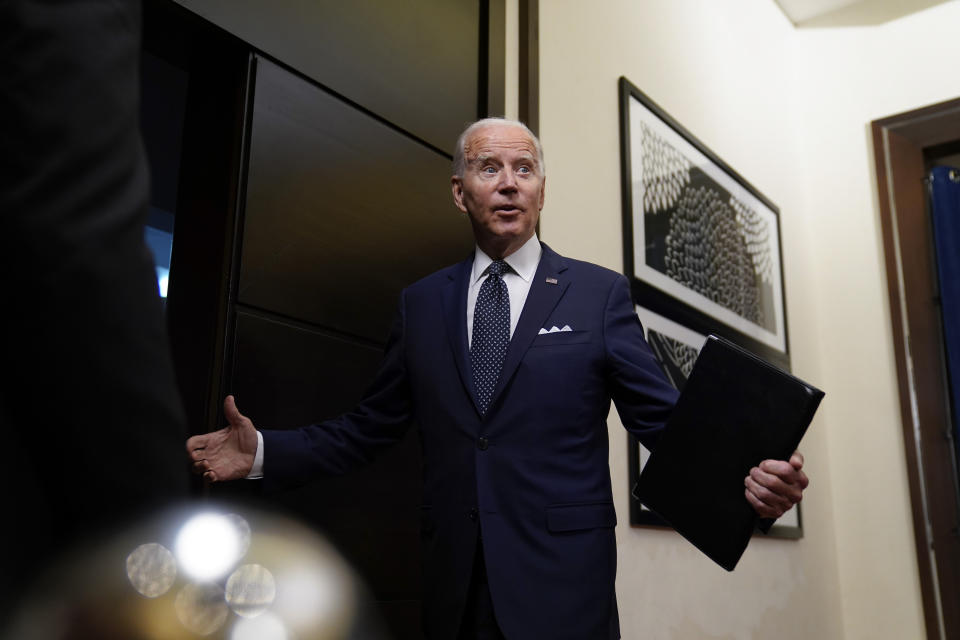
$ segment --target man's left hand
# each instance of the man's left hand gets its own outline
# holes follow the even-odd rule
[[[745,495],[757,514],[764,518],[778,518],[802,499],[803,490],[808,486],[809,481],[802,469],[804,461],[802,454],[796,450],[788,462],[779,460],[764,460],[758,467],[754,467],[745,479]]]

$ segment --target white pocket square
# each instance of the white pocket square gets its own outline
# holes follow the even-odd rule
[[[538,335],[542,335],[550,333],[561,332],[566,332],[573,331],[569,325],[565,325],[561,328],[559,328],[555,325],[548,330],[545,328],[541,328],[538,333]]]

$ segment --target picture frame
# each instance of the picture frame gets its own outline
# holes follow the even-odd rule
[[[680,324],[639,305],[635,305],[636,312],[641,322],[648,343],[660,362],[668,379],[678,390],[682,390],[700,350],[706,342],[707,337]],[[628,434],[628,484],[631,489],[629,509],[630,525],[670,527],[661,517],[647,508],[632,495],[632,489],[636,484],[650,453],[634,436]],[[777,520],[766,535],[775,537],[797,539],[803,536],[801,506],[797,504]]]
[[[648,341],[674,387],[681,389],[707,336],[712,333],[732,341],[784,370],[790,371],[779,208],[625,77],[619,79],[624,259],[624,272],[630,282],[633,301]],[[798,504],[778,520],[767,535],[786,538],[802,538],[802,514]],[[632,491],[649,453],[636,438],[628,436],[628,484]],[[630,524],[640,526],[669,526],[659,517],[630,495]]]
[[[619,78],[624,246],[624,271],[631,283],[634,301],[703,334],[715,332],[780,367],[790,370],[779,216],[780,209],[628,80]]]

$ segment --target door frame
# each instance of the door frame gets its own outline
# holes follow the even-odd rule
[[[907,468],[923,609],[928,638],[960,638],[960,505],[958,499],[956,447],[953,441],[931,224],[926,197],[926,160],[932,150],[960,141],[960,98],[873,121],[871,125],[879,204]]]

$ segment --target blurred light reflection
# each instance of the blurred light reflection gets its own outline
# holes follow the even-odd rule
[[[225,516],[228,521],[233,525],[238,534],[239,547],[238,550],[238,558],[244,557],[249,549],[251,543],[252,535],[251,527],[243,517],[235,513],[230,513]]]
[[[234,627],[230,640],[288,640],[287,632],[281,620],[272,614],[266,613],[255,618],[240,619]]]
[[[290,567],[278,574],[280,589],[275,607],[279,614],[296,628],[337,628],[344,611],[350,611],[351,604],[343,595],[350,592],[344,587],[348,584],[346,578],[327,562],[305,563],[299,566]]]
[[[187,584],[177,595],[174,606],[178,619],[189,630],[200,635],[210,635],[219,629],[225,622],[229,611],[224,599],[224,592],[218,585],[210,583],[201,584]]]
[[[193,504],[165,510],[141,522],[123,528],[78,550],[23,593],[22,602],[8,619],[0,619],[0,640],[121,638],[125,640],[184,640],[191,638],[209,640],[310,640],[382,640],[387,637],[366,593],[338,552],[321,535],[291,519],[247,509],[242,517],[209,505],[199,511]],[[217,576],[204,579],[190,577],[188,567],[196,574]]]
[[[243,532],[239,530],[231,517],[213,513],[202,513],[188,520],[178,534],[175,547],[176,556],[185,572],[198,580],[212,580],[222,576],[239,561],[245,549],[241,548]],[[249,541],[249,526],[245,527]]]
[[[276,584],[273,576],[263,565],[249,564],[240,567],[228,578],[225,591],[225,599],[230,608],[238,615],[250,618],[257,616],[267,610],[274,601],[276,594]]]
[[[127,556],[126,563],[127,576],[134,588],[142,595],[149,598],[156,598],[166,593],[174,583],[177,573],[176,562],[172,553],[165,547],[157,543],[148,543],[139,546]]]

